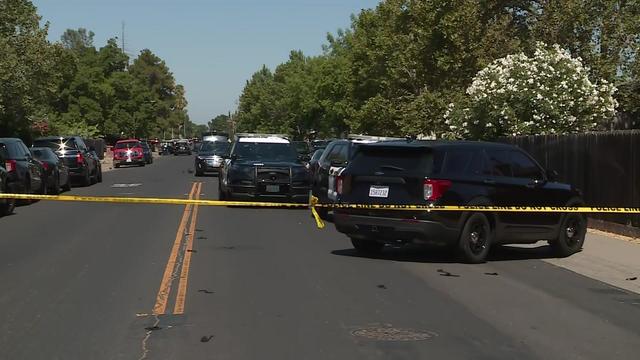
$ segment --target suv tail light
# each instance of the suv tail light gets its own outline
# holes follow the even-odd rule
[[[7,160],[5,163],[5,167],[7,172],[11,172],[16,170],[16,160]]]
[[[84,156],[80,153],[78,153],[76,157],[77,163],[77,164],[81,166],[84,165]]]
[[[428,201],[435,201],[442,197],[444,193],[448,190],[451,185],[451,181],[447,180],[443,180],[425,179],[424,184],[424,199]]]
[[[44,169],[48,171],[49,170],[49,166],[48,163],[44,162],[42,162],[42,165]]]
[[[336,184],[335,182],[336,189],[336,193],[339,195],[343,195],[349,193],[351,189],[351,178],[348,176],[341,175],[336,177]]]

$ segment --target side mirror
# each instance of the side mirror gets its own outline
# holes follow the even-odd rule
[[[548,180],[549,181],[554,182],[558,180],[559,176],[558,172],[554,170],[547,170],[546,172],[546,176]]]

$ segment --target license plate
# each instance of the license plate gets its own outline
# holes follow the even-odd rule
[[[266,185],[266,191],[269,192],[273,193],[280,192],[280,187],[277,185]]]
[[[369,196],[371,197],[384,198],[388,198],[389,191],[389,187],[387,186],[372,186],[370,187]]]

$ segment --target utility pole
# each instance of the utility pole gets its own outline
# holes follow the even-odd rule
[[[122,53],[125,54],[125,23],[126,22],[122,21],[122,30],[121,34],[122,48]]]

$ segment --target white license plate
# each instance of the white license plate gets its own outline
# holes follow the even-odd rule
[[[369,196],[371,197],[384,198],[388,198],[389,191],[389,187],[387,186],[372,186],[370,187]]]
[[[273,193],[280,192],[280,187],[277,185],[266,185],[266,191],[269,192]]]

